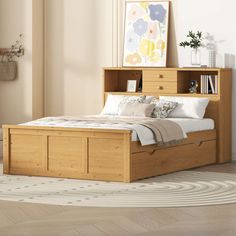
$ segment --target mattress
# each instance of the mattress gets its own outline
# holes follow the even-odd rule
[[[113,129],[132,130],[132,136],[131,140],[134,141],[139,141],[138,135],[132,127],[132,124],[104,124],[100,123],[92,122],[88,124],[87,122],[79,121],[79,122],[74,119],[70,117],[48,117],[29,122],[20,125],[35,126],[43,126],[64,127],[68,127],[73,128],[71,127],[80,128],[85,128],[108,129]],[[192,132],[215,129],[214,128],[214,121],[211,119],[199,119],[179,118],[168,118],[168,120],[175,122],[180,125],[183,130],[186,134]],[[148,145],[155,144],[156,142],[154,135],[154,134],[149,128],[142,126],[143,132],[145,132],[147,143]]]

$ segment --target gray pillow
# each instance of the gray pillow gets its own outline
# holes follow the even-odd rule
[[[154,118],[167,118],[170,113],[178,106],[178,103],[176,102],[160,100],[156,98],[153,98],[150,103],[155,105],[155,107],[153,111],[152,116]]]
[[[126,103],[122,108],[119,113],[120,116],[130,116],[147,117],[151,117],[153,110],[155,106],[155,104],[151,104],[137,103]]]

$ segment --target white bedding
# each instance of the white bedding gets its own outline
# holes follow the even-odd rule
[[[104,124],[93,122],[89,123],[89,124],[85,121],[76,121],[76,118],[72,117],[48,117],[44,118],[22,124],[20,125],[35,126],[43,126],[66,127],[86,128],[109,129],[123,129],[132,130],[132,141],[139,141],[138,136],[134,129],[132,124],[122,124],[122,125],[118,123],[114,124]],[[180,125],[184,132],[186,133],[200,131],[205,130],[209,130],[214,129],[214,121],[211,119],[201,119],[181,118],[169,118],[167,119],[175,122]],[[146,138],[145,137],[146,143],[145,145],[155,144],[156,142],[154,135],[154,133],[148,128],[144,126],[142,126],[143,132],[145,132]],[[95,116],[89,116],[92,117],[97,117]]]
[[[167,119],[175,122],[180,125],[183,130],[186,134],[192,132],[194,132],[206,130],[210,130],[214,129],[214,120],[206,118],[204,119],[200,119],[182,118],[167,118]],[[151,130],[146,130],[147,140],[149,140],[149,144],[153,144],[157,143],[155,141],[154,135]],[[138,137],[136,133],[134,132],[132,132],[132,141],[138,141]]]

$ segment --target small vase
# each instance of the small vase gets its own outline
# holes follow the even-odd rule
[[[209,52],[209,59],[208,57],[209,62],[208,63],[208,67],[212,68],[216,67],[216,51],[214,50],[209,50],[208,54]]]
[[[197,66],[201,65],[201,54],[199,49],[197,48],[198,49],[193,49],[191,53],[191,63],[193,66]]]

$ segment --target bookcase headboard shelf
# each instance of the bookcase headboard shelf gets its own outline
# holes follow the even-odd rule
[[[218,162],[222,163],[231,160],[232,149],[231,142],[232,131],[231,127],[232,119],[232,70],[224,68],[138,68],[108,67],[104,69],[104,104],[108,94],[110,93],[114,94],[131,95],[152,95],[158,97],[159,95],[176,96],[199,97],[208,97],[210,101],[206,113],[205,117],[214,119],[217,133],[217,148]],[[141,84],[141,91],[137,91],[134,93],[127,92],[127,80],[136,80],[137,84]],[[207,80],[208,87],[212,85],[217,87],[217,92],[214,94],[201,93],[201,88],[203,85],[203,78],[206,78],[205,85]],[[199,85],[197,89],[197,93],[189,93],[189,85],[192,80],[196,80]],[[209,78],[211,78],[211,83]]]

